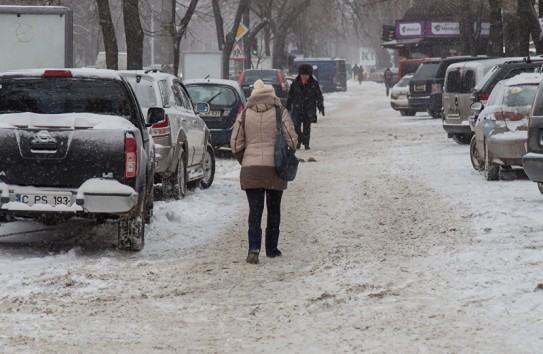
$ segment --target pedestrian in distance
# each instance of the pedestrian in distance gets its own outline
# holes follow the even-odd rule
[[[358,65],[356,64],[355,64],[352,69],[352,76],[354,81],[357,81],[357,77],[359,69]]]
[[[261,246],[262,232],[261,224],[265,201],[267,209],[267,223],[265,233],[265,242],[266,256],[272,258],[283,255],[277,247],[280,231],[281,201],[283,192],[287,187],[288,182],[280,179],[275,169],[276,113],[276,107],[280,107],[283,136],[291,148],[295,149],[298,141],[298,137],[295,131],[293,123],[286,109],[282,107],[281,102],[275,94],[274,88],[259,79],[254,84],[254,88],[243,112],[234,125],[230,143],[232,152],[241,164],[240,177],[241,190],[245,190],[249,205],[248,228],[248,250],[247,263],[258,264]]]
[[[358,74],[358,78],[359,86],[363,80],[364,76],[364,69],[362,65],[359,68]]]
[[[286,106],[292,118],[298,139],[297,149],[299,149],[302,143],[307,151],[310,149],[310,144],[311,124],[317,122],[317,109],[323,117],[325,115],[324,111],[323,96],[318,81],[314,79],[312,75],[313,71],[313,67],[308,64],[301,64],[298,69],[298,75],[293,82],[289,89]]]
[[[392,84],[392,80],[393,76],[392,72],[389,67],[387,67],[384,72],[383,75],[384,82],[386,87],[386,96],[389,96],[389,92],[393,85]]]

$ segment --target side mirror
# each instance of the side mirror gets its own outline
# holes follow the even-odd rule
[[[210,111],[210,108],[208,103],[202,102],[198,102],[200,103],[196,103],[196,105],[195,109],[198,114],[202,113],[206,113]]]
[[[471,110],[472,110],[476,112],[480,112],[482,111],[484,107],[482,103],[480,102],[475,102],[470,105]]]
[[[156,107],[152,107],[148,109],[147,116],[147,121],[149,125],[155,124],[161,122],[165,120],[165,110],[162,108]]]

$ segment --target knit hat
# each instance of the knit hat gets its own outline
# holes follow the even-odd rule
[[[270,94],[274,96],[275,96],[275,92],[273,87],[270,85],[266,85],[261,79],[257,79],[254,84],[254,88],[251,94],[251,96],[261,95]]]
[[[301,64],[298,68],[298,73],[301,75],[312,75],[313,71],[313,67],[309,64]]]

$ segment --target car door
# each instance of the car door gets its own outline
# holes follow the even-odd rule
[[[458,96],[461,91],[462,75],[462,69],[459,65],[449,70],[446,75],[445,80],[443,96],[443,105],[444,117],[447,123],[452,124],[457,124],[459,116],[458,103]]]
[[[200,118],[196,116],[190,99],[183,85],[177,80],[173,80],[173,90],[176,101],[176,104],[182,115],[182,121],[190,152],[189,156],[190,158],[187,162],[189,167],[200,163],[203,155],[203,134],[204,128]]]

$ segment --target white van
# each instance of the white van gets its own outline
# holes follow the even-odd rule
[[[470,106],[472,102],[471,98],[473,89],[479,80],[494,66],[515,59],[510,57],[508,58],[500,58],[470,61],[455,63],[448,66],[445,76],[443,99],[443,127],[449,138],[460,144],[469,144],[473,133],[469,125],[468,118],[471,114]]]

